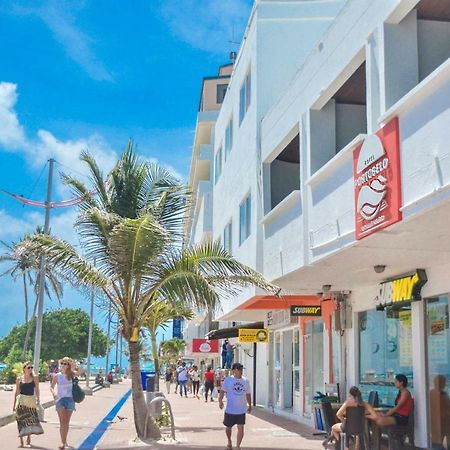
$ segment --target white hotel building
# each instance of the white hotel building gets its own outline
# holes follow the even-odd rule
[[[251,382],[256,358],[256,402],[300,421],[314,423],[312,399],[316,391],[326,391],[326,385],[339,383],[342,396],[351,385],[359,385],[365,394],[377,390],[382,404],[394,403],[393,377],[397,372],[407,375],[415,401],[415,442],[421,448],[448,448],[449,444],[450,344],[449,313],[450,267],[450,0],[289,0],[256,0],[243,41],[230,75],[227,93],[215,118],[200,110],[196,130],[190,178],[196,197],[194,217],[187,232],[189,242],[219,238],[237,259],[257,269],[282,289],[280,297],[271,297],[254,289],[246,289],[239,297],[223,302],[223,310],[214,317],[223,329],[231,322],[263,322],[270,331],[270,344],[257,344],[257,355],[252,347],[240,346],[237,357],[243,362]],[[292,306],[321,305],[320,317],[292,317]]]

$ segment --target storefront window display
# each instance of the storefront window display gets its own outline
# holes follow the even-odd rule
[[[428,369],[429,414],[430,442],[433,449],[445,449],[450,448],[450,341],[449,318],[449,298],[447,295],[426,299],[426,329]]]
[[[397,392],[394,386],[394,378],[397,373],[402,373],[407,376],[410,388],[413,389],[412,348],[412,318],[410,306],[397,309],[388,307],[381,311],[375,310],[366,311],[359,314],[359,373],[362,391],[366,398],[371,390],[377,390],[382,404],[390,405],[394,403]]]

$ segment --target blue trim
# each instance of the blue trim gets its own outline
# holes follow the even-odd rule
[[[130,388],[125,394],[116,404],[111,410],[97,426],[92,432],[83,442],[78,449],[81,450],[93,450],[108,428],[110,423],[128,399],[131,394],[132,390]]]

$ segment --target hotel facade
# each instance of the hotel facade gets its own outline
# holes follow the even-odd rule
[[[204,337],[213,322],[219,330],[259,323],[269,330],[269,343],[253,345],[236,342],[235,358],[243,362],[250,381],[255,385],[256,403],[300,421],[314,424],[313,399],[317,391],[332,391],[338,383],[343,397],[351,385],[359,385],[367,399],[369,391],[377,391],[382,404],[393,404],[396,393],[393,382],[396,372],[407,375],[415,402],[415,446],[440,449],[449,444],[450,346],[449,316],[450,258],[450,0],[255,1],[242,44],[233,65],[222,67],[217,77],[204,79],[189,180],[196,197],[186,232],[187,244],[218,238],[233,256],[254,268],[282,289],[276,297],[252,288],[231,299],[224,299],[221,312],[200,316],[185,329],[185,338]],[[212,90],[216,103],[203,101],[207,87]],[[224,96],[219,97],[219,84],[226,85]]]

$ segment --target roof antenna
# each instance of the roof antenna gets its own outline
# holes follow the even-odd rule
[[[240,43],[235,41],[235,26],[233,22],[232,29],[232,33],[231,39],[227,42],[230,44],[236,45],[240,45]],[[233,50],[231,50],[229,54],[229,57],[232,63],[234,64],[236,60],[237,56],[237,52]]]

